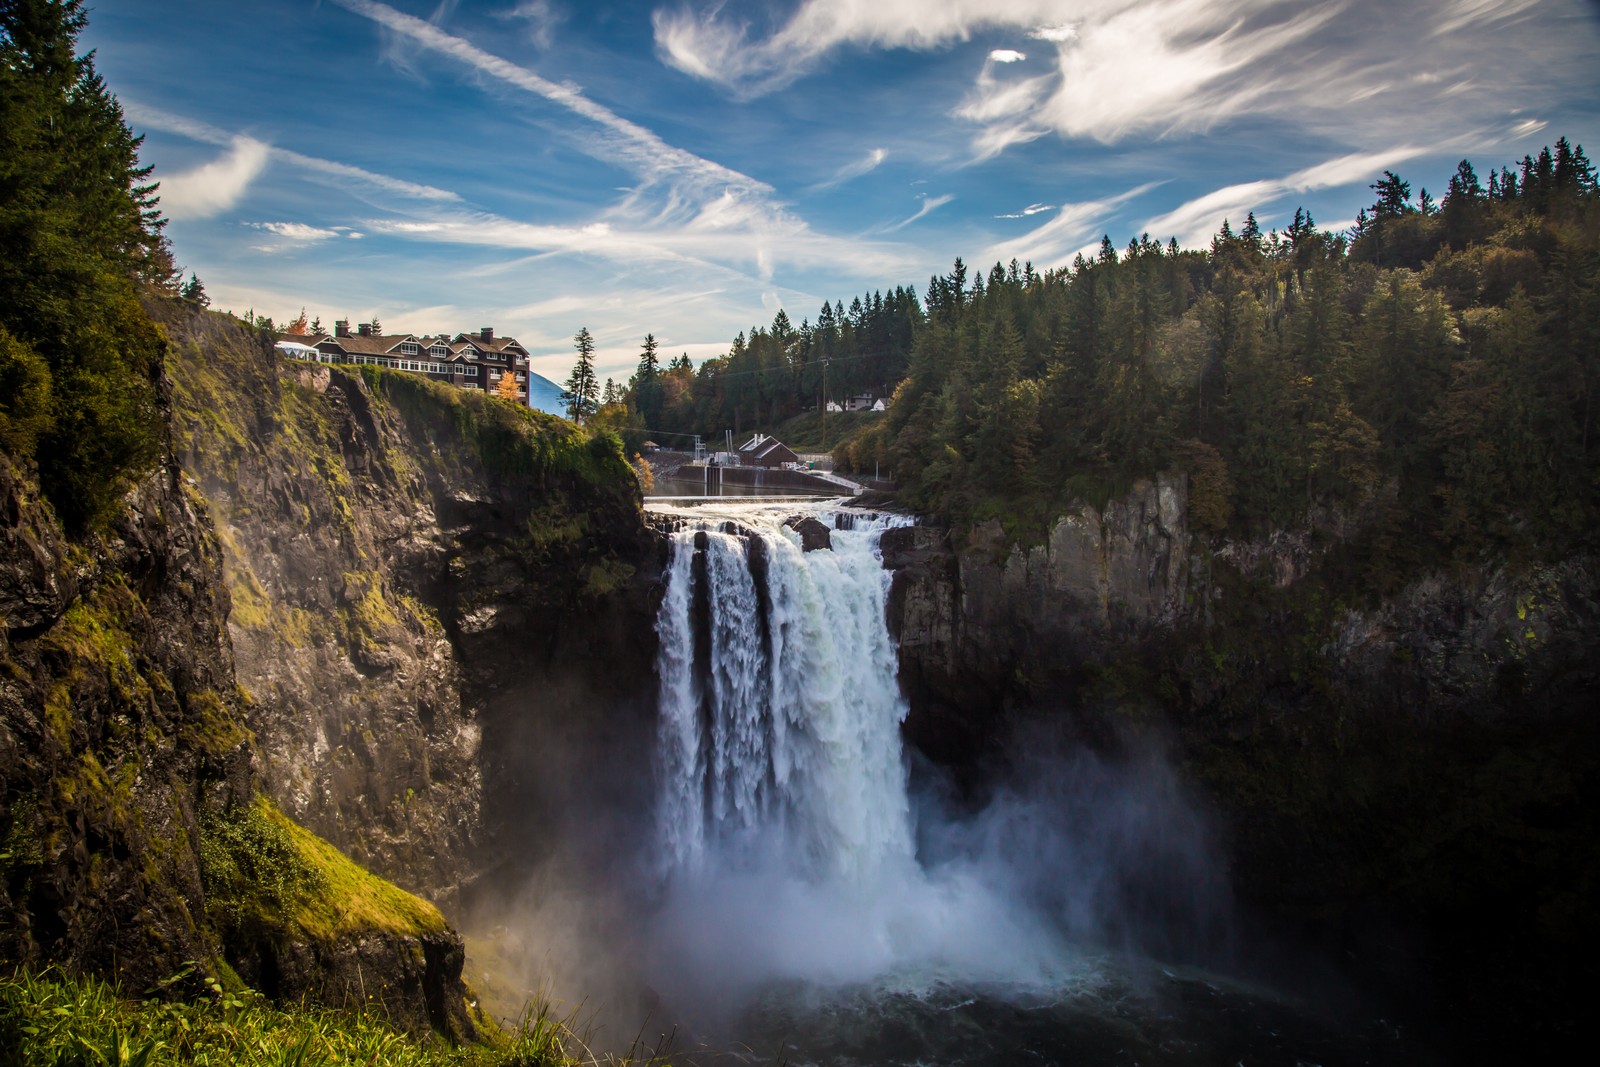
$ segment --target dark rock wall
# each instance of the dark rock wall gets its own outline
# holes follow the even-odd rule
[[[1600,563],[1587,556],[1546,564],[1497,560],[1439,566],[1385,597],[1351,586],[1344,558],[1359,530],[1334,519],[1253,541],[1209,545],[1188,530],[1182,481],[1141,484],[1100,512],[1087,506],[1062,518],[1037,547],[1006,546],[997,528],[978,528],[959,546],[937,528],[894,531],[885,538],[886,565],[896,569],[889,608],[911,711],[905,730],[913,744],[979,791],[1012,730],[1024,722],[1053,722],[1081,742],[1115,749],[1129,731],[1159,733],[1225,829],[1234,888],[1257,913],[1326,947],[1363,981],[1465,1041],[1570,1032],[1584,1010],[1573,992],[1594,980],[1600,925],[1581,905],[1600,875],[1600,597]]]
[[[221,553],[198,496],[174,464],[166,464],[142,480],[107,533],[78,544],[64,539],[32,476],[0,452],[0,614],[0,812],[6,835],[0,859],[0,959],[26,963],[60,962],[78,969],[119,973],[137,991],[170,974],[183,960],[211,960],[216,948],[206,929],[199,866],[199,817],[248,795],[253,781],[226,629],[227,598],[221,583]]]
[[[654,638],[649,588],[654,546],[643,534],[637,487],[570,446],[571,429],[549,419],[528,443],[472,406],[498,402],[406,377],[282,361],[261,338],[218,316],[203,315],[172,323],[179,442],[217,518],[234,605],[230,624],[268,790],[283,809],[377,871],[449,907],[476,877],[535,855],[584,797],[617,798],[648,781],[648,749],[639,749],[652,713]]]

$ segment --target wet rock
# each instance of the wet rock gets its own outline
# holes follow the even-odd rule
[[[831,550],[831,529],[813,516],[796,516],[785,521],[785,525],[794,530],[800,535],[803,551]]]

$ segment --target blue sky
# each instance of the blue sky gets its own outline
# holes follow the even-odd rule
[[[600,376],[627,377],[645,332],[699,362],[783,307],[796,322],[865,290],[926,282],[959,255],[979,267],[1014,257],[1056,267],[1108,232],[1119,247],[1141,232],[1194,245],[1252,209],[1268,229],[1304,205],[1324,227],[1343,227],[1373,196],[1367,185],[1386,167],[1439,197],[1457,159],[1471,157],[1483,173],[1566,135],[1600,158],[1600,5],[1591,0],[797,0],[749,3],[687,0],[589,5],[563,0],[100,0],[84,38],[157,168],[178,261],[199,274],[219,308],[380,321],[387,331],[437,332],[491,325],[535,352],[534,369],[558,381],[571,369],[571,336],[584,325],[597,337]]]

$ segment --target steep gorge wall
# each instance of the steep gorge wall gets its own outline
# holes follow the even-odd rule
[[[380,1005],[397,1026],[465,1035],[473,1031],[461,982],[462,942],[435,908],[366,873],[259,800],[256,751],[244,722],[249,699],[236,685],[221,548],[201,496],[170,452],[124,496],[107,529],[68,537],[40,495],[35,473],[0,451],[0,964],[113,975],[128,994],[207,995],[204,979],[246,984],[287,1001]]]
[[[268,790],[286,811],[374,869],[448,906],[484,872],[528,859],[554,836],[576,790],[623,792],[642,787],[647,754],[632,750],[647,733],[653,691],[650,580],[655,551],[640,522],[638,488],[613,444],[587,440],[568,424],[408,375],[281,361],[268,339],[220,316],[202,314],[172,323],[179,442],[217,519],[234,606],[229,622]]]
[[[1360,525],[1331,518],[1256,541],[1209,544],[1188,527],[1184,482],[1142,483],[1101,510],[1085,505],[1063,517],[1037,546],[1008,546],[997,526],[977,528],[959,545],[936,527],[894,531],[885,538],[885,564],[897,570],[889,606],[912,710],[906,730],[911,743],[979,789],[1017,724],[1043,718],[1083,742],[1116,748],[1130,733],[1159,736],[1226,832],[1233,885],[1254,909],[1329,945],[1362,979],[1435,1010],[1444,1003],[1467,1035],[1574,1025],[1582,1011],[1569,993],[1594,978],[1600,926],[1582,903],[1600,875],[1600,729],[1592,713],[1600,682],[1600,562],[1584,556],[1546,563],[1483,559],[1472,565],[1443,562],[1384,596],[1353,584]]]

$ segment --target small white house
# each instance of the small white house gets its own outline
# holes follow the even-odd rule
[[[843,411],[843,409],[840,404],[831,400],[825,404],[825,411],[829,413],[839,413]]]
[[[869,409],[874,412],[883,412],[887,410],[889,405],[886,398],[878,398]]]

